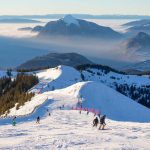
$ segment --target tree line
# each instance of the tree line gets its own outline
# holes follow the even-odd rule
[[[18,110],[20,106],[24,105],[24,103],[31,100],[31,99],[34,95],[34,93],[28,93],[28,90],[38,83],[39,82],[38,77],[34,76],[35,75],[18,74],[15,79],[10,76],[0,78],[0,115],[7,113],[5,112],[9,113],[9,110],[15,106],[15,104],[17,104],[16,107]]]
[[[115,86],[117,91],[121,93],[126,96],[127,96],[141,104],[149,108],[150,108],[150,86],[136,87],[138,86],[132,85],[130,86],[126,84],[122,84],[118,85],[116,82]]]

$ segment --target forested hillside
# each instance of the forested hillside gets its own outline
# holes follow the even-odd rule
[[[19,74],[15,77],[17,78],[6,77],[6,76],[1,78],[0,81],[0,115],[4,114],[7,111],[15,106],[15,104],[17,104],[16,107],[17,109],[21,106],[27,101],[31,100],[31,98],[35,95],[32,93],[28,93],[27,91],[36,84],[38,83],[38,78],[36,76],[32,75]]]

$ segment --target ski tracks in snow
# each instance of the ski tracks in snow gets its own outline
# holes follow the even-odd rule
[[[148,150],[149,145],[150,141],[150,125],[141,123],[126,123],[107,120],[107,125],[106,130],[100,130],[92,127],[92,122],[94,117],[91,112],[88,116],[84,111],[80,115],[78,111],[70,110],[54,110],[50,116],[45,117],[41,120],[40,124],[36,124],[35,121],[22,123],[18,124],[14,127],[10,125],[2,126],[0,128],[0,149],[3,150],[35,150],[33,149],[40,150],[46,150],[50,149],[57,150],[99,150],[103,149],[110,150],[132,150],[136,149],[143,150]]]

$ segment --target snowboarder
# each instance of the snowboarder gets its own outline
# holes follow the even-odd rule
[[[49,116],[51,116],[51,113],[49,113]]]
[[[89,113],[89,111],[87,111],[87,116]]]
[[[15,116],[12,121],[12,125],[15,126],[16,126],[16,116]]]
[[[97,115],[93,121],[93,127],[95,127],[96,125],[96,128],[99,122]]]
[[[105,121],[106,117],[106,115],[105,115],[100,118],[100,122],[99,131],[100,129],[104,130],[104,128],[106,125]]]
[[[39,124],[40,122],[40,117],[38,115],[36,123]]]

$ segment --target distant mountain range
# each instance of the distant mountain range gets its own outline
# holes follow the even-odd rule
[[[23,27],[25,28],[20,28],[17,30],[24,31],[32,31],[33,28],[31,27]]]
[[[8,18],[6,19],[0,19],[0,23],[40,23],[41,21],[34,20],[21,18]]]
[[[17,67],[17,69],[30,70],[35,70],[43,68],[54,67],[58,66],[59,65],[63,65],[72,66],[74,67],[79,65],[88,64],[93,64],[93,62],[92,62],[85,57],[76,53],[48,53],[50,54],[39,57],[36,57],[24,63]]]
[[[130,35],[134,35],[140,32],[144,32],[148,34],[150,34],[150,19],[146,19],[142,20],[132,21],[122,25],[125,26],[129,27],[127,30],[127,34]]]
[[[150,23],[150,19],[145,19],[141,20],[133,21],[123,24],[122,26],[140,26],[149,25]]]
[[[91,22],[79,19],[77,19],[70,15],[68,15],[63,18],[56,21],[52,21],[48,23],[42,28],[40,28],[40,31],[38,37],[42,37],[59,36],[76,36],[87,37],[94,38],[111,39],[111,40],[114,39],[121,38],[122,36],[121,34],[108,27],[101,26],[96,24],[96,23]]]
[[[150,60],[146,60],[148,61],[145,61],[137,63],[134,64],[126,67],[121,71],[123,71],[130,74],[145,74],[150,75]]]
[[[128,29],[128,31],[135,31],[140,32],[138,31],[143,32],[141,31],[145,32],[149,32],[150,28],[150,24],[146,24],[148,25],[135,26]]]
[[[37,26],[36,26],[32,28],[33,27],[28,27],[20,28],[17,30],[23,31],[27,31],[36,32],[40,32],[44,27],[39,25]]]
[[[150,55],[150,35],[147,34],[143,32],[138,33],[135,37],[134,37],[126,41],[126,47],[129,52],[132,52],[130,51],[134,52],[143,53],[149,55]]]
[[[135,26],[131,27],[128,29],[128,33],[133,34],[133,35],[138,33],[139,32],[144,32],[148,34],[150,34],[150,24],[146,24],[148,25]]]
[[[150,16],[146,15],[120,15],[122,14],[118,15],[99,15],[83,14],[70,14],[73,16],[77,18],[84,19],[150,19]],[[36,19],[56,19],[64,17],[67,14],[48,14],[46,15],[21,15],[23,16],[17,15],[19,16],[15,15],[4,15],[0,16],[0,19],[15,18],[21,18]]]
[[[32,32],[41,32],[44,27],[43,26],[39,26],[39,25],[35,27],[32,29]]]

